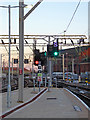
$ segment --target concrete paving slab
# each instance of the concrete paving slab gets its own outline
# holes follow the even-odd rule
[[[22,108],[22,109],[13,113],[6,117],[7,118],[88,118],[88,111],[82,104],[78,99],[77,101],[76,98],[71,98],[71,97],[70,93],[66,92],[62,87],[62,89],[54,88],[49,89],[52,91],[48,92],[47,92],[39,98],[38,99],[38,100],[31,104]],[[74,105],[78,105],[82,110],[83,111],[75,111],[74,107],[72,106]],[[57,98],[55,99],[47,100],[47,98]],[[76,101],[75,103],[73,102]],[[74,100],[72,99],[76,99]]]
[[[7,92],[3,93],[0,93],[0,94],[2,97],[1,101],[2,99],[2,114],[3,114],[13,108],[21,104],[23,104],[23,103],[19,103],[17,102],[18,100],[18,90],[13,90],[15,91],[11,91],[11,106],[9,109],[7,106]],[[39,88],[35,88],[35,92],[33,92],[33,88],[27,88],[29,87],[25,88],[24,87],[23,99],[24,104],[25,102],[29,100],[37,94],[39,93]],[[43,89],[42,87],[41,90]]]

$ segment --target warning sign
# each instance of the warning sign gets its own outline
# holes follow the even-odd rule
[[[41,81],[42,79],[42,77],[40,76],[38,76],[38,81]]]
[[[19,69],[19,75],[22,75],[22,69]]]
[[[38,73],[38,81],[42,81],[42,73]]]

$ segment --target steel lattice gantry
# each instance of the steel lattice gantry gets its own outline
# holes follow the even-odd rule
[[[24,41],[25,39],[29,42],[27,43],[32,46],[33,42],[33,40],[36,40],[37,42],[37,46],[46,46],[48,43],[48,38],[50,38],[50,43],[51,43],[57,39],[58,37],[59,41],[59,44],[63,46],[72,46],[74,45],[70,42],[68,41],[73,40],[75,46],[77,46],[77,41],[79,41],[82,37],[85,41],[85,45],[89,44],[90,43],[86,41],[87,39],[88,38],[84,35],[24,35]],[[5,45],[9,44],[5,41],[9,39],[8,36],[9,35],[0,35],[0,39],[4,41]],[[11,41],[14,39],[18,40],[17,41],[17,46],[19,43],[19,35],[11,35]],[[25,46],[29,46],[28,45],[24,43]],[[10,44],[13,44],[12,46],[14,46],[14,45],[13,42]],[[2,44],[1,42],[0,44]]]
[[[24,35],[24,39],[44,39],[48,37],[51,37],[55,39],[55,38],[64,39],[81,39],[79,38],[87,39],[86,35]],[[0,39],[8,39],[8,35],[0,35]],[[11,39],[15,38],[18,39],[19,39],[19,35],[11,35]]]

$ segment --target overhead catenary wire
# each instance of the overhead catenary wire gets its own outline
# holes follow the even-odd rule
[[[25,41],[27,45],[28,43],[29,48],[33,51],[33,50],[27,41],[26,39]]]
[[[79,1],[78,5],[76,7],[75,11],[74,12],[71,18],[69,24],[67,25],[66,29],[62,32],[60,34],[64,33],[65,36],[65,33],[66,33],[74,17],[76,12],[77,12],[77,10],[81,2],[81,0]],[[74,45],[73,40],[70,39],[73,44]],[[77,50],[76,48],[75,49],[77,53],[79,52]],[[75,46],[74,46],[75,47]]]
[[[4,44],[5,50],[7,51],[8,55],[9,53],[6,46],[5,45],[4,41],[2,40],[1,39],[3,46]]]
[[[77,10],[81,2],[81,0],[79,2],[67,27],[66,30],[64,30],[64,34],[65,34],[65,32],[67,32],[68,29],[75,15],[75,14],[77,12]],[[78,51],[75,46],[74,47],[77,53],[79,54]],[[85,55],[83,54],[85,58]],[[71,41],[73,42],[70,38]],[[74,44],[73,44],[74,45]],[[82,52],[83,53],[83,52]]]
[[[66,33],[68,29],[75,15],[75,13],[76,13],[79,6],[81,2],[81,0],[80,0],[77,6],[76,7],[75,11],[74,12],[68,25],[65,31]]]

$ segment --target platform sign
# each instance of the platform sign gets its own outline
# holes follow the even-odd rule
[[[38,81],[41,81],[42,83],[42,73],[38,73]]]
[[[42,81],[42,77],[40,76],[38,76],[38,81]]]
[[[19,75],[22,75],[22,69],[19,69]]]
[[[42,73],[38,73],[38,76],[42,77]]]

